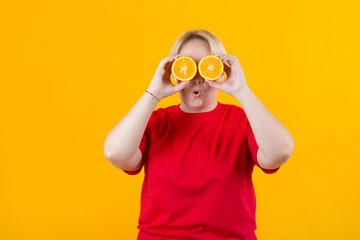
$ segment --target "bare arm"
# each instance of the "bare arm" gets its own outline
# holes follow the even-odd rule
[[[142,155],[139,146],[147,125],[152,113],[157,105],[158,101],[179,91],[185,87],[190,82],[182,82],[174,86],[170,80],[171,64],[179,55],[171,57],[167,57],[161,60],[148,89],[153,95],[147,92],[146,91],[134,106],[117,124],[109,133],[105,140],[104,147],[104,154],[107,160],[117,167],[124,170],[133,170],[141,167],[141,159]]]
[[[138,149],[147,124],[149,120],[151,115],[155,108],[158,102],[153,96],[146,92],[143,95],[134,106],[119,122],[110,132],[106,138],[104,145],[104,155],[111,163],[120,168],[126,168],[126,162],[132,158]],[[141,158],[139,159],[137,158],[139,162]]]
[[[223,91],[235,97],[239,101],[245,112],[254,134],[254,136],[259,147],[257,155],[259,165],[265,169],[274,169],[283,165],[291,156],[294,148],[294,142],[290,133],[265,107],[253,93],[248,86],[246,82],[244,73],[237,57],[232,55],[222,54],[218,57],[231,65],[228,66],[224,63],[224,70],[227,71],[228,78],[223,82],[219,83],[206,80],[210,86]]]
[[[259,145],[259,149],[257,155],[258,161],[261,166],[266,169],[274,169],[281,166],[289,159],[292,154],[294,146],[294,142],[290,133],[281,122],[276,119],[266,108],[247,86],[239,94],[235,96],[242,106],[246,114],[254,134],[256,141]]]

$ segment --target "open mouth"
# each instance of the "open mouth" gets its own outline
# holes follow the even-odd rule
[[[198,90],[194,90],[193,92],[193,96],[196,97],[200,96],[201,94],[202,93]]]

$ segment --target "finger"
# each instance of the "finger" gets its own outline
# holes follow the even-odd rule
[[[231,71],[230,68],[231,70],[231,66],[227,61],[226,59],[225,61],[224,64],[225,62],[224,66],[224,70],[227,74]]]
[[[160,65],[159,63],[159,67],[163,72],[164,68],[169,68],[167,67],[171,66],[172,62],[179,56],[177,54],[176,56],[168,57],[165,58],[161,60]]]
[[[223,55],[225,56],[220,56],[220,57],[221,60],[225,60],[229,62],[230,65],[237,64],[239,64],[239,60],[237,59],[238,58],[232,55]]]
[[[230,65],[227,60],[222,57],[228,56],[225,54],[212,54],[220,58],[224,64],[225,69],[226,68],[230,68]]]
[[[229,72],[227,73],[234,72],[241,72],[243,71],[238,59],[237,58],[236,56],[230,55],[226,55],[228,56],[223,56],[219,59],[223,59],[221,60],[226,61],[229,63],[229,67],[226,66],[226,64],[224,65],[225,71]]]
[[[161,64],[162,62],[163,64],[164,65],[169,62],[173,61],[181,55],[176,55],[174,56],[170,56],[165,58],[161,60]]]
[[[227,55],[225,54],[212,54],[220,58],[221,57]]]

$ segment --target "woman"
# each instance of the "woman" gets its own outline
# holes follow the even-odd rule
[[[138,174],[144,165],[145,176],[142,188],[141,209],[138,228],[140,229],[138,239],[158,240],[163,239],[256,239],[255,231],[256,227],[255,216],[256,202],[252,178],[253,166],[257,166],[264,172],[269,174],[274,173],[288,160],[292,153],[294,145],[292,137],[285,127],[265,108],[248,87],[241,67],[237,58],[227,54],[220,40],[212,33],[206,30],[187,31],[179,37],[172,48],[170,55],[161,61],[147,90],[131,110],[111,131],[105,140],[104,151],[106,158],[115,166],[130,174]],[[216,81],[206,81],[197,73],[193,79],[187,82],[176,81],[177,85],[173,85],[170,80],[170,68],[173,61],[180,56],[190,56],[197,64],[204,57],[211,54],[219,56],[229,67],[224,63],[227,79],[221,83],[224,74]],[[180,94],[181,104],[154,110],[159,101],[177,92]],[[218,89],[236,98],[243,108],[233,105],[220,103],[216,100]],[[200,92],[197,96],[194,91]]]

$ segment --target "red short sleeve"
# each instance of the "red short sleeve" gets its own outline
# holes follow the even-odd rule
[[[153,112],[151,116],[147,125],[141,141],[139,147],[140,150],[142,154],[142,159],[144,163],[147,161],[148,157],[147,148],[148,148],[151,130],[154,126],[156,122],[156,116],[154,112]],[[142,168],[142,167],[136,171],[132,171],[122,170],[126,173],[130,175],[136,175],[141,172]]]
[[[271,174],[277,172],[280,167],[275,169],[265,169],[261,167],[260,166],[257,160],[257,154],[259,147],[256,141],[250,124],[248,120],[247,122],[246,132],[247,144],[248,155],[251,162],[260,168],[263,172],[267,174]]]

